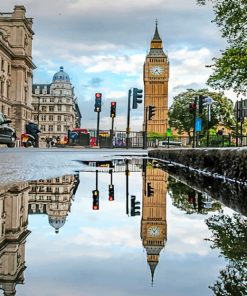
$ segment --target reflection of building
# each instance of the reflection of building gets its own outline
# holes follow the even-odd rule
[[[55,232],[58,233],[60,228],[65,224],[67,215],[70,210],[72,201],[76,190],[79,183],[78,175],[69,175],[67,176],[59,177],[46,180],[30,181],[29,204],[29,214],[47,214],[49,218],[49,222],[51,226],[55,228]]]
[[[162,42],[158,32],[157,23],[156,24],[156,28],[154,36],[151,42],[150,51],[146,58],[144,65],[144,94],[145,92],[144,108],[151,106],[155,106],[155,114],[152,119],[147,121],[147,132],[152,132],[165,133],[167,129],[168,113],[168,90],[169,68],[169,64],[167,56],[164,52]]]
[[[4,295],[8,296],[12,296],[16,294],[15,288],[16,284],[22,284],[24,281],[23,273],[25,269],[25,246],[26,238],[30,232],[27,230],[28,218],[28,189],[29,191],[28,183],[22,183],[22,184],[13,186],[9,188],[0,189],[0,288],[4,291]]]
[[[7,117],[11,119],[13,125],[16,129],[18,137],[25,129],[25,124],[27,120],[31,118],[32,107],[31,102],[32,76],[32,71],[35,67],[32,61],[32,40],[34,34],[32,30],[32,18],[25,18],[25,7],[21,5],[16,5],[14,9],[13,13],[0,13],[0,112],[4,113]]]
[[[166,211],[166,204],[167,182],[168,177],[167,173],[161,170],[146,166],[146,173],[144,173],[143,190],[142,212],[141,229],[141,237],[143,245],[146,250],[147,256],[147,261],[149,265],[153,283],[154,273],[155,269],[159,261],[159,255],[164,246],[167,239]],[[147,191],[148,183],[153,192],[152,196],[148,196],[148,189]]]
[[[42,137],[46,137],[59,136],[61,140],[67,133],[68,129],[73,130],[71,129],[80,127],[81,114],[74,93],[74,89],[70,81],[69,75],[65,72],[64,73],[63,67],[60,67],[60,71],[54,74],[52,84],[33,84],[33,99],[32,103],[34,108],[33,117],[34,121],[39,123],[39,125],[42,131]]]

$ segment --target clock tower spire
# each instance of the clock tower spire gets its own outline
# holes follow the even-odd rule
[[[158,31],[158,23],[156,19],[155,32],[150,45],[150,49],[145,61],[144,66],[143,72],[144,82],[144,88],[145,96],[144,101],[145,115],[149,105],[155,107],[155,115],[150,119],[145,117],[144,122],[144,127],[147,120],[147,132],[165,133],[167,129],[168,119],[168,89],[169,69],[169,65],[168,58],[166,54],[163,49],[163,43]]]

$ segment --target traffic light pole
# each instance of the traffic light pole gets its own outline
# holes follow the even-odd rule
[[[126,177],[126,214],[129,215],[129,161],[127,158],[125,162],[126,167],[125,171]]]
[[[196,142],[196,135],[195,126],[196,120],[196,116],[197,110],[196,112],[197,107],[196,107],[194,111],[193,116],[193,146],[191,147],[195,148],[196,144],[195,146]],[[194,102],[195,106],[197,106],[197,98],[195,96]]]
[[[126,147],[128,150],[129,146],[129,142],[130,128],[130,109],[131,93],[131,89],[129,89],[128,94],[128,104],[127,117],[127,121],[126,136]]]
[[[99,128],[100,116],[100,112],[97,112],[97,125],[96,140],[96,146],[99,146]]]
[[[112,149],[113,147],[113,138],[114,124],[114,117],[112,117],[112,124],[110,133],[111,147]]]
[[[147,115],[148,111],[148,107],[146,107],[144,108],[145,124],[143,138],[143,149],[147,149],[147,120],[148,116]]]

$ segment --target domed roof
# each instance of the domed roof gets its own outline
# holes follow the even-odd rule
[[[60,228],[64,225],[66,221],[66,217],[53,217],[49,216],[49,223],[51,226],[55,228],[55,233],[58,233]]]
[[[69,75],[65,72],[63,70],[63,66],[61,66],[60,69],[60,71],[54,74],[53,78],[53,82],[70,82],[70,80]]]

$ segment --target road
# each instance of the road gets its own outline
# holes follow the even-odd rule
[[[0,185],[6,184],[12,182],[42,179],[60,176],[73,173],[77,171],[83,170],[82,160],[86,160],[91,161],[108,159],[114,157],[126,157],[147,155],[147,150],[127,149],[116,149],[112,150],[108,149],[99,149],[53,148],[48,149],[28,148],[0,148]]]

